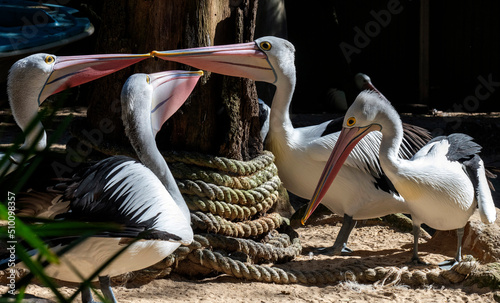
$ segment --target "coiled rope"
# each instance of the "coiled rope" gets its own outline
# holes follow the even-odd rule
[[[370,268],[361,261],[348,265],[344,265],[340,268],[305,271],[297,270],[287,267],[258,265],[255,261],[248,260],[245,262],[232,258],[222,253],[205,247],[210,247],[213,242],[204,235],[196,235],[192,244],[187,247],[182,247],[164,261],[166,266],[172,266],[177,262],[187,259],[191,262],[220,273],[251,281],[281,284],[292,284],[297,283],[309,285],[333,284],[348,281],[363,283],[371,283],[375,286],[381,287],[398,285],[421,286],[433,284],[438,285],[449,285],[463,282],[467,279],[481,286],[488,286],[492,288],[498,288],[498,274],[489,265],[481,265],[471,256],[467,256],[450,270],[442,270],[438,268],[416,269],[410,269],[406,267],[380,267]],[[241,249],[246,253],[258,255],[254,252],[250,251],[247,245],[243,250],[240,245],[245,244],[234,238],[232,245],[222,244],[224,248],[232,247],[229,251],[237,251]],[[276,255],[271,259],[265,255],[261,262],[277,262],[281,260],[291,260],[293,254],[282,257]]]

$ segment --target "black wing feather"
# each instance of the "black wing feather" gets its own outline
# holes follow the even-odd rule
[[[328,124],[325,129],[321,135],[321,137],[340,131],[342,129],[344,117],[340,117],[338,118],[332,119]]]
[[[443,140],[447,140],[450,145],[448,152],[446,156],[450,161],[457,161],[461,163],[468,160],[471,160],[474,156],[479,154],[482,148],[481,146],[473,141],[473,138],[468,135],[460,133],[455,133],[448,136],[442,136],[432,139],[429,143]]]
[[[128,196],[126,191],[123,195],[113,195],[118,188],[123,184],[119,181],[105,190],[105,188],[110,180],[118,174],[120,170],[112,171],[118,166],[126,162],[132,161],[138,163],[136,160],[123,156],[115,156],[101,161],[96,164],[86,171],[82,177],[78,186],[70,188],[66,191],[67,198],[71,200],[70,212],[59,216],[57,218],[62,217],[71,220],[89,222],[112,222],[123,225],[124,229],[120,232],[116,232],[105,234],[109,236],[120,237],[136,237],[140,234],[154,229],[155,224],[159,218],[159,214],[146,220],[139,222],[134,218],[140,218],[151,207],[143,208],[140,213],[132,213],[126,214],[118,208],[124,203]]]

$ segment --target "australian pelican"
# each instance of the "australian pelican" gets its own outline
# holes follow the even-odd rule
[[[99,280],[103,294],[111,302],[116,302],[109,281],[109,277],[145,268],[158,262],[170,254],[182,244],[187,245],[193,241],[193,234],[189,210],[164,159],[156,146],[155,137],[164,122],[184,103],[203,72],[167,71],[151,74],[136,74],[131,76],[124,85],[121,93],[122,117],[126,133],[141,162],[122,156],[110,157],[95,164],[57,187],[65,189],[52,195],[29,193],[17,202],[20,208],[19,217],[23,215],[90,222],[112,222],[124,226],[122,231],[93,236],[63,255],[60,264],[51,264],[45,269],[49,276],[65,281],[80,282],[91,275],[105,262],[133,238],[138,237],[142,239],[134,243],[100,273]],[[82,302],[94,302],[89,288],[85,288],[82,294]],[[52,248],[56,251],[63,248],[63,243]],[[51,241],[51,245],[57,244],[57,239]]]
[[[269,36],[256,39],[255,42],[169,51],[153,51],[151,54],[162,59],[179,62],[209,71],[232,76],[246,77],[254,80],[267,82],[276,85],[276,91],[272,102],[269,121],[269,130],[266,141],[266,148],[274,153],[279,175],[287,189],[298,196],[309,199],[314,192],[317,182],[340,133],[342,119],[337,119],[306,127],[294,128],[290,118],[289,111],[296,80],[296,71],[294,61],[295,47],[285,39]],[[335,213],[344,216],[344,222],[333,246],[323,252],[330,254],[348,253],[352,251],[346,245],[349,236],[357,221],[396,213],[407,213],[409,210],[403,198],[391,189],[390,185],[380,167],[378,159],[378,149],[381,137],[380,133],[372,133],[363,139],[347,159],[336,181],[332,186],[332,190],[328,192],[323,204]],[[404,142],[399,152],[401,156],[408,158],[429,139],[427,132],[416,127],[405,125]],[[364,190],[356,190],[360,185]]]
[[[398,155],[403,139],[403,127],[399,115],[387,100],[376,91],[363,91],[348,110],[345,116],[341,133],[327,163],[311,200],[311,207],[302,220],[305,220],[319,203],[332,182],[341,176],[343,163],[356,145],[362,143],[362,138],[377,130],[382,133],[379,156],[381,167],[393,185],[394,190],[404,197],[413,220],[414,247],[412,261],[422,263],[418,255],[418,237],[421,223],[424,223],[437,230],[457,229],[458,240],[455,258],[440,264],[442,268],[450,268],[457,262],[461,261],[461,246],[464,227],[477,206],[483,223],[492,224],[496,219],[496,211],[489,187],[483,162],[478,154],[481,148],[470,136],[458,133],[434,138],[423,147],[410,159],[403,159]],[[361,184],[351,190],[359,191],[370,191]]]
[[[42,151],[46,146],[47,139],[44,128],[37,118],[38,108],[49,96],[71,87],[77,86],[112,73],[150,57],[150,54],[112,54],[69,56],[58,56],[50,54],[38,53],[19,60],[10,67],[7,83],[7,88],[10,106],[16,123],[24,132],[25,140],[20,149],[24,150],[34,145],[36,151]],[[24,153],[13,153],[0,169],[0,176],[13,171],[23,161]],[[30,132],[25,132],[31,123],[35,123]]]

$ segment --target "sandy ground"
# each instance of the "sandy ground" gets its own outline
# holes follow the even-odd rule
[[[493,292],[488,288],[479,288],[462,284],[449,286],[431,285],[416,288],[400,284],[392,286],[377,286],[346,281],[333,285],[307,286],[298,284],[286,285],[244,281],[225,275],[202,279],[190,279],[174,273],[164,279],[159,279],[135,288],[127,288],[123,286],[114,286],[114,290],[119,302],[134,302],[138,303],[161,302],[321,302],[499,302],[500,292]],[[303,247],[303,253],[291,262],[279,266],[307,270],[334,268],[360,263],[372,267],[380,266],[415,267],[409,263],[412,238],[410,234],[399,231],[383,222],[371,220],[358,223],[350,238],[349,247],[356,251],[350,256],[333,256],[312,255],[311,251],[315,248],[333,244],[333,236],[337,233],[341,225],[339,216],[326,216],[311,225],[297,228]],[[435,264],[451,257],[454,252],[454,240],[435,243],[421,239],[420,244],[421,255],[425,261]],[[30,285],[26,292],[43,298],[55,299],[49,289],[36,285]],[[68,297],[73,292],[74,288],[65,286],[60,288]],[[0,291],[4,292],[6,288],[0,285]],[[434,264],[427,267],[434,268]]]

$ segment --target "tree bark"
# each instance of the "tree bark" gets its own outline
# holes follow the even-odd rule
[[[101,26],[96,30],[97,41],[94,53],[147,53],[153,50],[164,50],[253,41],[257,6],[257,0],[180,0],[160,1],[128,0],[125,5],[119,0],[102,1]],[[246,160],[262,152],[262,144],[259,133],[258,105],[254,81],[228,77],[209,73],[205,73],[185,105],[167,122],[157,136],[159,148],[201,152],[241,160]],[[102,140],[93,145],[128,145],[128,141],[124,135],[119,97],[122,85],[131,74],[140,72],[151,73],[163,70],[182,69],[193,69],[186,66],[161,60],[147,59],[122,71],[94,82],[90,86],[88,115],[88,128],[101,130],[104,134]],[[103,124],[108,126],[104,131]]]

